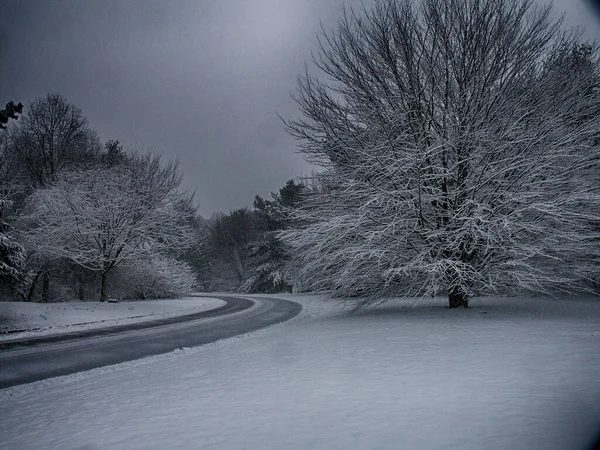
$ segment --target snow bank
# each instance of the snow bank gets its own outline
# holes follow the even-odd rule
[[[339,310],[334,303],[322,304],[318,296],[284,296],[302,302],[306,309],[294,320],[249,335],[193,349],[182,349],[170,354],[0,391],[0,440],[5,448],[141,448],[350,449],[355,448],[406,449],[586,449],[600,426],[600,302],[592,300],[483,299],[475,302],[470,310],[446,310],[442,300],[398,301],[354,315]]]
[[[79,331],[135,323],[201,312],[217,308],[226,303],[215,298],[193,297],[179,299],[140,301],[125,301],[118,303],[78,302],[50,303],[46,304],[18,302],[0,302],[0,342],[10,340],[61,333]]]

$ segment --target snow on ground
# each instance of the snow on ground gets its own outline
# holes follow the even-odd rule
[[[363,449],[585,449],[600,429],[600,300],[486,299],[475,301],[469,310],[447,310],[438,300],[398,301],[357,314],[339,310],[334,304],[322,304],[318,296],[285,296],[302,302],[306,309],[296,319],[238,339],[230,339],[207,346],[0,391],[0,442],[5,449],[59,448],[64,449],[198,448],[209,449]]]
[[[0,342],[4,341],[62,333],[80,331],[134,323],[196,313],[217,308],[226,304],[221,300],[211,298],[190,297],[181,299],[137,301],[123,301],[119,303],[82,302],[39,303],[9,302],[0,301]],[[19,332],[15,330],[25,330]]]

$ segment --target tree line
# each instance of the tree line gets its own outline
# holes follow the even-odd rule
[[[180,257],[194,242],[194,222],[196,211],[191,205],[192,197],[180,190],[181,176],[176,165],[162,161],[160,157],[138,152],[126,152],[118,141],[108,141],[103,145],[80,109],[58,94],[50,94],[34,101],[26,108],[9,103],[1,116],[8,118],[0,135],[0,203],[1,207],[0,252],[0,274],[2,295],[28,301],[95,297],[105,302],[109,296],[147,297],[178,295],[195,289],[196,277],[193,268]]]
[[[256,196],[253,209],[243,208],[206,219],[199,215],[192,196],[180,189],[182,176],[176,164],[164,161],[160,157],[137,151],[126,151],[118,140],[109,140],[102,144],[80,109],[59,94],[49,94],[24,107],[11,101],[0,113],[3,128],[0,132],[0,295],[8,298],[44,302],[77,298],[106,300],[110,297],[152,298],[180,296],[196,290],[209,290],[255,292],[277,292],[291,290],[282,270],[287,256],[283,244],[275,234],[287,226],[286,209],[294,206],[299,200],[302,187],[291,180],[269,200]]]

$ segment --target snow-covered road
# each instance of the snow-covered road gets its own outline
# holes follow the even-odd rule
[[[600,428],[600,304],[597,300],[499,299],[473,299],[471,310],[444,310],[444,300],[398,301],[353,315],[321,300],[318,296],[285,296],[304,305],[301,314],[290,321],[238,338],[223,340],[213,344],[0,391],[0,444],[5,449],[337,449],[586,450]]]

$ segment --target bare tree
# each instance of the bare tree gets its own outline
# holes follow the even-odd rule
[[[216,216],[209,225],[208,241],[207,245],[213,271],[213,276],[220,288],[231,289],[238,289],[250,274],[251,249],[250,245],[254,236],[254,221],[253,214],[248,210],[244,208],[233,211],[227,215]]]
[[[96,155],[101,149],[99,139],[89,127],[87,120],[83,115],[81,109],[71,104],[60,94],[49,94],[44,98],[38,99],[31,103],[19,121],[13,147],[22,166],[26,171],[32,183],[37,186],[44,186],[55,179],[59,171],[67,167],[80,166],[85,162],[88,156]]]
[[[335,289],[340,297],[356,297],[354,306],[359,308],[396,295],[427,295],[442,292],[448,294],[450,307],[467,307],[469,296],[482,293],[524,289],[544,292],[582,287],[598,268],[598,230],[591,225],[600,219],[599,145],[600,117],[598,62],[594,48],[580,44],[575,33],[561,31],[561,20],[551,20],[551,6],[535,8],[532,0],[379,0],[371,11],[345,11],[336,31],[321,35],[319,57],[314,60],[327,79],[306,74],[300,78],[296,100],[304,117],[285,122],[307,160],[322,166],[328,178],[327,189],[313,190],[300,216],[306,225],[283,234],[294,249],[299,282],[310,289]]]
[[[37,190],[29,200],[28,211],[29,231],[26,237],[39,252],[66,258],[90,270],[98,271],[101,275],[100,302],[107,299],[107,277],[112,269],[127,262],[136,261],[144,255],[149,256],[163,250],[173,251],[185,249],[190,244],[191,232],[177,205],[185,195],[177,191],[182,179],[175,164],[162,165],[159,157],[139,156],[131,159],[127,165],[89,171],[66,172],[50,187]]]
[[[173,298],[187,295],[196,290],[197,280],[193,270],[187,263],[172,258],[157,254],[153,254],[128,263],[117,268],[117,272],[113,278],[113,285],[115,278],[121,278],[121,289],[126,298],[148,299],[157,298]]]

